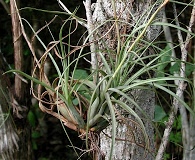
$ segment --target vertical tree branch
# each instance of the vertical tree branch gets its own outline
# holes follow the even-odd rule
[[[10,8],[12,24],[13,39],[14,47],[14,59],[15,69],[20,70],[22,71],[23,67],[22,65],[23,63],[22,43],[22,35],[20,23],[18,14],[18,10],[16,5],[19,5],[19,0],[10,0]],[[15,87],[14,85],[15,95],[16,97],[19,101],[22,100],[24,93],[23,85],[21,79],[17,76],[15,76]]]
[[[190,130],[190,148],[193,148],[195,144],[194,145],[195,139],[195,127],[194,129],[195,123],[195,119],[193,115],[191,115],[190,118],[190,125],[191,123]],[[192,103],[193,107],[193,112],[195,109],[195,88],[193,88],[193,99],[192,97],[193,101]],[[195,157],[194,151],[195,153],[194,148],[190,153],[189,158],[190,156],[190,160],[191,160],[195,159],[194,155]],[[193,86],[195,86],[195,69],[192,74],[193,76]],[[195,60],[195,46],[194,48],[194,54],[193,56]],[[193,61],[194,65],[195,65],[195,64]]]
[[[87,24],[87,28],[89,37],[89,42],[94,42],[90,44],[91,58],[91,60],[92,72],[96,72],[96,71],[98,67],[96,51],[97,50],[96,48],[97,46],[95,44],[95,36],[93,32],[94,32],[94,27],[95,29],[93,22],[92,15],[91,4],[91,0],[86,0],[85,2],[83,1],[84,6],[86,11]],[[96,150],[95,152],[94,150],[94,154],[93,156],[94,160],[97,160],[101,159],[101,154]],[[94,74],[93,78],[93,82],[96,84],[97,82],[97,78],[98,74],[96,74],[98,73]],[[99,146],[99,140],[98,140],[96,145]]]
[[[190,151],[189,144],[189,128],[188,117],[187,112],[184,106],[183,107],[181,103],[179,107],[180,109],[181,120],[182,126],[182,139],[183,143],[182,141],[184,147],[183,150],[183,160],[187,160],[189,156],[189,149]],[[166,38],[166,40],[168,44],[171,49],[172,54],[171,61],[172,59],[171,66],[172,66],[176,63],[174,59],[176,58],[175,50],[174,49],[173,42],[170,29],[169,26],[165,26],[165,24],[163,27],[165,36]],[[164,22],[167,23],[166,13],[164,11]],[[175,85],[178,85],[178,80],[176,80],[174,81]],[[175,71],[174,76],[178,77],[179,76],[177,72],[176,73]],[[182,95],[181,100],[184,100],[184,96],[183,97]]]
[[[97,58],[96,51],[95,38],[93,33],[94,29],[94,27],[92,17],[91,4],[91,0],[85,0],[87,1],[83,2],[85,7],[87,20],[87,26],[89,37],[90,35],[89,40],[90,42],[94,42],[95,43],[91,43],[90,47],[91,53],[91,59],[92,71],[96,71],[97,69]],[[97,81],[97,74],[94,74],[94,83],[98,82]]]
[[[13,104],[13,109],[15,109],[16,113],[20,110],[22,113],[23,119],[19,120],[17,124],[16,125],[18,130],[20,130],[19,135],[19,141],[18,146],[19,144],[19,150],[14,154],[14,158],[17,159],[33,159],[33,157],[31,145],[31,136],[30,127],[27,123],[26,119],[26,108],[21,105],[27,105],[26,102],[29,96],[25,96],[24,83],[22,83],[22,79],[16,75],[15,77],[14,90],[15,94],[12,99],[16,98],[17,102],[19,103],[14,106]],[[19,4],[19,0],[10,0],[10,9],[12,24],[13,39],[14,47],[14,57],[15,69],[22,71],[23,69],[23,60],[22,45],[23,47],[22,40],[22,32],[24,36],[26,40],[28,38],[24,32],[24,28],[22,24],[21,18],[19,14],[18,8]]]
[[[178,29],[178,39],[180,43],[181,53],[181,62],[180,73],[180,77],[185,77],[185,73],[186,69],[185,63],[187,59],[187,47],[189,43],[191,38],[191,33],[190,35],[191,29],[194,23],[195,13],[195,0],[194,2],[194,6],[192,10],[192,12],[188,29],[189,32],[187,34],[185,43],[184,44],[183,40],[180,29],[179,31]],[[175,119],[175,116],[179,107],[179,101],[175,98],[174,97],[173,104],[173,110],[170,114],[162,140],[156,157],[156,160],[161,160],[165,151],[168,141],[170,133],[172,129],[173,123]],[[178,97],[182,97],[183,95],[183,93],[186,87],[186,85],[183,80],[179,80],[178,86],[177,89],[176,94]],[[176,8],[175,4],[173,3],[174,14],[176,21],[176,25],[180,26],[179,25],[179,22],[177,17]]]
[[[191,160],[195,159],[195,148],[194,150],[195,142],[195,127],[194,129],[195,124],[195,120],[194,115],[191,114],[190,117],[190,127],[189,144],[190,142],[189,147],[190,151],[189,160]],[[193,8],[191,14],[191,16],[188,29],[189,32],[192,32],[192,28],[195,22],[195,0],[193,2]],[[185,43],[185,47],[187,48],[189,44],[191,39],[191,36],[188,32]],[[193,112],[195,109],[195,98],[193,98],[193,104],[192,102],[193,106]],[[192,90],[195,91],[195,89]],[[195,92],[192,93],[195,94]],[[194,71],[193,73],[195,73]],[[195,85],[195,82],[194,83]]]

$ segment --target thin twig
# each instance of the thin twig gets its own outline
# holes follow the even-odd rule
[[[183,157],[186,155],[187,157],[189,154],[189,149],[190,151],[189,144],[190,137],[189,135],[189,131],[190,127],[189,127],[187,111],[185,107],[180,103],[179,109],[181,117],[182,129],[182,137],[184,150]],[[173,66],[176,62],[175,63],[176,56],[175,52],[172,38],[171,33],[169,26],[163,25],[163,28],[167,44],[168,44],[171,49],[172,54],[171,59],[171,66]],[[168,23],[166,16],[166,14],[164,10],[164,14],[163,21],[166,23]],[[178,85],[179,80],[174,80],[175,85]],[[179,77],[179,74],[176,72],[174,72],[174,76]],[[182,95],[181,100],[184,100],[184,96],[183,97]]]
[[[180,76],[180,77],[184,78],[185,76],[185,72],[186,68],[185,63],[187,59],[187,47],[189,43],[191,38],[191,34],[190,34],[192,26],[194,25],[195,11],[195,0],[191,15],[190,22],[188,27],[188,31],[189,31],[187,34],[185,43],[183,43],[183,38],[179,29],[178,32],[178,39],[180,43],[181,53],[182,53],[181,58]],[[161,160],[165,151],[166,147],[168,143],[169,136],[172,129],[173,123],[175,119],[175,116],[177,112],[179,105],[179,101],[175,98],[174,97],[173,104],[173,108],[172,112],[171,112],[166,126],[162,140],[156,157],[156,160]],[[186,87],[186,85],[183,80],[180,80],[178,84],[177,90],[176,93],[177,96],[180,97],[182,96],[184,91]],[[173,3],[174,14],[176,22],[176,25],[179,25],[179,22],[177,16],[175,4]]]

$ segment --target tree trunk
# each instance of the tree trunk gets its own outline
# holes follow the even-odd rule
[[[3,65],[3,59],[0,53],[0,159],[7,160],[13,160],[14,158],[14,154],[19,147],[18,146],[18,136],[17,131],[14,125],[13,120],[10,113],[10,109],[11,105],[10,104],[9,91],[8,89],[10,86],[9,80],[6,75],[2,75],[4,72],[5,67]]]
[[[122,35],[131,33],[131,28],[138,24],[139,22],[138,27],[147,21],[155,10],[158,5],[154,5],[154,1],[150,0],[136,1],[132,0],[128,0],[122,1],[118,0],[114,1],[110,0],[97,0],[96,3],[92,5],[93,13],[93,22],[96,27],[101,24],[104,24],[97,29],[96,39],[97,37],[101,37],[101,41],[98,41],[99,50],[103,51],[109,49],[110,52],[117,50],[118,41],[117,40],[117,30],[121,36]],[[128,115],[123,122],[118,122],[115,147],[114,154],[112,159],[115,160],[145,159],[150,160],[154,159],[155,150],[154,143],[154,130],[150,120],[152,120],[154,117],[155,95],[153,91],[141,90],[134,90],[129,93],[129,97],[136,97],[135,101],[144,111],[150,119],[149,121],[142,113],[131,104],[129,104],[143,120],[149,139],[149,141],[145,142],[142,130],[137,126],[136,120],[132,116]],[[110,151],[111,140],[111,127],[107,127],[101,134],[100,139],[100,147],[105,156],[106,160],[108,159]],[[146,33],[146,40],[149,42],[153,41],[158,35],[160,31],[160,27],[154,26],[149,26]],[[114,20],[118,19],[118,29],[117,25],[113,25],[114,22],[108,20]],[[101,58],[97,58],[99,67],[101,68]],[[126,38],[124,37],[120,36],[122,44]],[[157,14],[158,18],[162,18],[162,14]],[[153,54],[148,51],[148,54]],[[106,51],[104,55],[106,58]],[[152,4],[154,7],[152,10]],[[114,5],[111,3],[114,2]],[[122,110],[119,112],[123,112]]]
[[[0,90],[1,88],[0,97],[0,117],[1,115],[0,121],[1,125],[0,132],[0,144],[1,146],[0,151],[2,158],[6,160],[8,159],[21,160],[25,159],[26,160],[32,160],[33,158],[32,150],[30,141],[31,135],[30,129],[29,125],[27,121],[27,115],[29,102],[28,98],[30,98],[27,93],[25,88],[26,86],[22,79],[19,75],[15,74],[14,85],[9,85],[9,79],[6,75],[2,76],[2,73],[6,71],[4,65],[3,67],[4,62],[2,57],[0,57]],[[14,59],[15,69],[23,71],[23,53],[22,49],[23,45],[22,40],[22,35],[20,23],[18,14],[18,10],[19,0],[10,0],[10,12],[12,23],[13,44],[14,52]],[[3,115],[8,115],[6,116]]]
[[[139,160],[143,158],[147,160],[151,160],[154,159],[155,150],[154,143],[154,132],[152,124],[136,109],[135,108],[136,114],[137,112],[140,117],[145,118],[141,120],[143,120],[149,139],[148,143],[147,141],[146,143],[144,137],[143,133],[139,127],[137,126],[136,121],[132,116],[128,115],[128,117],[123,121],[127,121],[122,123],[118,122],[116,140],[114,153],[113,158],[113,160]],[[151,118],[152,120],[154,113],[155,95],[153,91],[140,90],[131,91],[136,98],[136,103],[145,111],[147,111],[147,116]],[[106,159],[108,159],[108,156],[110,152],[111,137],[110,139],[111,131],[111,127],[106,128],[101,135],[101,149],[104,153],[106,155]],[[135,107],[131,104],[128,105],[132,108],[134,108]],[[148,147],[146,146],[149,145]]]
[[[13,90],[8,76],[2,74],[5,72],[5,68],[3,58],[0,54],[0,159],[5,160],[32,160],[33,158],[32,150],[31,145],[30,138],[31,140],[31,135],[30,128],[27,121],[26,120],[26,114],[27,110],[22,110],[20,109],[24,106],[20,106],[13,96]],[[15,112],[15,114],[14,115],[11,113]],[[13,108],[16,107],[15,109]],[[17,117],[19,116],[20,118]]]

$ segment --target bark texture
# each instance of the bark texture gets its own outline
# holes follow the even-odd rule
[[[14,61],[15,69],[22,71],[23,69],[23,58],[22,45],[22,35],[21,28],[19,20],[17,7],[19,7],[19,0],[10,0],[10,8],[12,24],[13,41],[14,47]],[[22,99],[24,96],[24,86],[23,82],[22,82],[20,77],[16,76],[15,77],[15,84],[14,88],[15,96],[19,101],[22,101]]]
[[[0,159],[5,160],[33,160],[33,156],[32,151],[30,139],[31,137],[30,128],[26,121],[26,120],[23,114],[20,109],[21,107],[14,98],[13,95],[12,87],[8,76],[3,74],[5,71],[5,67],[4,63],[3,58],[0,53]],[[20,119],[16,116],[20,115],[19,117],[23,116],[24,117]],[[14,115],[11,113],[16,112]],[[15,108],[13,107],[19,107],[17,108],[13,109]]]
[[[4,69],[3,63],[3,59],[0,54],[0,159],[7,160],[13,160],[14,158],[14,152],[19,148],[18,145],[18,140],[19,140],[18,136],[17,131],[14,125],[13,120],[10,113],[10,99],[9,92],[8,88],[10,87],[9,79],[4,75],[2,75],[5,70]]]
[[[136,122],[136,120],[130,115],[128,115],[128,116],[124,118],[117,123],[117,133],[115,147],[113,158],[113,160],[138,160],[143,159],[150,160],[154,159],[155,150],[154,143],[154,132],[153,127],[150,121],[145,118],[141,120],[143,120],[148,136],[148,142],[145,138],[141,128],[139,126]],[[147,112],[148,117],[152,118],[154,113],[155,95],[153,91],[139,90],[132,91],[136,102],[145,112]],[[101,149],[104,153],[106,155],[106,159],[108,159],[108,156],[110,152],[111,136],[111,127],[106,128],[101,134]],[[144,117],[140,112],[139,110],[135,109],[136,113],[141,117]],[[134,108],[133,104],[127,104],[133,108]]]

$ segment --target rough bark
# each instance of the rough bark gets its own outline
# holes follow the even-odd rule
[[[5,76],[7,75],[2,75],[4,71],[3,60],[3,59],[0,54],[0,159],[7,160],[13,160],[14,158],[14,153],[18,148],[18,136],[17,131],[14,125],[13,120],[11,116],[10,109],[11,105],[10,104],[9,92],[8,88],[10,87],[9,79]]]
[[[101,37],[101,41],[98,41],[99,48],[103,53],[107,48],[111,52],[117,50],[118,41],[117,40],[117,30],[119,33],[119,35],[129,34],[131,31],[131,27],[135,26],[137,22],[139,27],[141,25],[150,18],[150,16],[158,5],[154,6],[153,11],[150,10],[152,5],[155,3],[151,0],[137,1],[132,0],[118,1],[120,0],[114,1],[115,9],[113,7],[112,1],[110,0],[102,1],[104,0],[97,0],[97,2],[92,5],[93,13],[93,21],[96,27],[97,25],[104,24],[97,29],[97,37]],[[149,148],[146,147],[148,143],[144,140],[143,136],[143,132],[136,125],[135,119],[129,115],[125,119],[126,122],[118,122],[115,149],[113,157],[113,160],[143,159],[144,158],[150,160],[155,158],[153,156],[155,152],[154,143],[154,132],[152,124],[139,112],[141,111],[136,110],[136,113],[141,116],[143,121],[146,128],[146,131],[149,137]],[[133,95],[137,97],[136,101],[144,111],[150,119],[153,119],[154,113],[154,94],[152,91],[136,90],[128,94]],[[100,146],[102,151],[105,155],[105,159],[108,159],[110,150],[111,138],[110,139],[111,131],[111,127],[107,127],[101,134]],[[155,26],[150,26],[147,30],[146,37],[149,42],[153,41],[158,35],[161,27]],[[118,26],[113,24],[115,23],[112,21],[106,21],[112,19],[118,19]],[[101,69],[101,58],[98,58],[98,64]],[[162,14],[158,14],[158,18],[162,18]],[[132,104],[128,104],[133,108],[135,107]],[[125,39],[121,39],[121,43],[123,43]],[[104,55],[106,58],[106,51]]]
[[[113,160],[138,160],[143,159],[150,160],[154,159],[155,150],[154,143],[154,132],[153,127],[150,121],[145,118],[143,120],[149,140],[150,141],[146,142],[143,133],[136,122],[134,118],[130,115],[123,120],[126,122],[118,122],[116,140],[114,153],[113,158]],[[152,118],[154,113],[155,96],[153,92],[154,91],[139,90],[137,90],[132,92],[135,98],[137,103],[144,111],[148,111],[147,112],[148,117]],[[111,131],[111,127],[106,128],[101,134],[101,149],[104,153],[106,155],[106,159],[108,159],[108,156],[110,152],[110,148],[111,140],[110,136]],[[138,113],[139,116],[144,117],[137,109],[135,109],[136,113]],[[132,108],[134,108],[135,107],[131,104],[128,105]],[[145,146],[149,145],[148,148]]]
[[[31,137],[29,125],[27,123],[25,118],[26,118],[19,108],[21,108],[21,107],[14,98],[13,95],[12,87],[8,76],[2,74],[5,72],[5,68],[3,58],[0,54],[0,159],[5,160],[24,160],[22,159],[28,160],[32,160],[33,158],[32,150],[31,145],[30,139]],[[23,116],[20,120],[17,116],[17,115],[23,115]],[[18,112],[14,115],[13,116],[13,111]],[[17,107],[14,111],[14,107]]]

